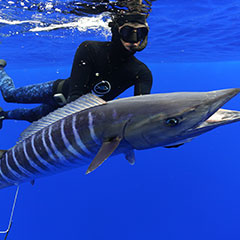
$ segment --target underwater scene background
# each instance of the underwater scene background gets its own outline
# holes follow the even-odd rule
[[[33,187],[30,183],[21,184],[12,227],[8,239],[21,239],[25,240],[52,239],[123,240],[157,239],[170,240],[198,240],[202,239],[221,240],[240,240],[240,177],[239,140],[240,124],[236,123],[213,130],[176,149],[159,148],[141,151],[136,151],[136,165],[130,166],[123,156],[112,157],[93,173],[85,175],[87,167],[72,170],[37,180]],[[135,55],[150,68],[154,79],[152,93],[160,93],[180,91],[208,91],[227,88],[239,87],[240,65],[240,2],[232,0],[203,0],[199,1],[183,0],[179,1],[167,0],[153,1],[152,10],[148,19],[150,31],[147,49]],[[41,1],[41,10],[34,8],[36,1],[10,1],[0,0],[0,58],[6,59],[8,63],[6,71],[14,80],[17,87],[69,77],[74,54],[79,44],[85,40],[110,40],[110,33],[107,24],[109,18],[106,13],[95,16],[67,14],[71,1]],[[8,149],[15,144],[20,134],[30,123],[10,120],[4,122],[0,134],[0,149]],[[0,190],[0,230],[7,227],[15,189],[13,187]],[[239,95],[226,104],[225,108],[240,110]],[[5,103],[1,96],[0,106],[5,110],[22,106],[32,107],[35,105],[27,105]],[[121,97],[133,95],[133,89],[128,89]]]

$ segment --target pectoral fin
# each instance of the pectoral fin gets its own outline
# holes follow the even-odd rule
[[[86,174],[90,173],[91,172],[101,165],[114,151],[118,146],[121,140],[120,136],[115,138],[109,141],[103,142],[103,143],[100,149],[95,157],[88,168],[86,172]]]

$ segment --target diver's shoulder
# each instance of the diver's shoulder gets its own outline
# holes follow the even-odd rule
[[[137,65],[144,70],[146,70],[150,71],[147,65],[138,59],[134,56],[133,57],[133,62]]]

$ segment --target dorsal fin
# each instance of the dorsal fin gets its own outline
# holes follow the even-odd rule
[[[76,100],[62,107],[55,110],[39,120],[33,123],[21,133],[21,136],[19,142],[23,141],[23,140],[37,132],[57,121],[75,113],[78,112],[97,106],[105,104],[107,102],[100,98],[95,95],[89,93],[89,94],[84,95],[79,98]]]

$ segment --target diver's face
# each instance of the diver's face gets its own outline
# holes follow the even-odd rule
[[[134,52],[134,49],[140,45],[140,41],[135,43],[126,42],[121,39],[122,44],[126,50],[131,51],[129,52]]]
[[[136,49],[146,37],[148,33],[148,27],[142,24],[134,23],[128,23],[121,26],[120,26],[118,30],[121,37],[121,41],[126,50],[131,51],[129,52],[134,52],[134,49]]]

